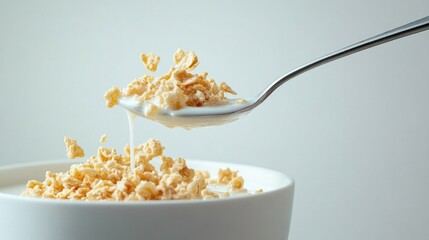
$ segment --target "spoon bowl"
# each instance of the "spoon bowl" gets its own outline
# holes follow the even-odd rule
[[[255,100],[245,100],[244,103],[236,103],[237,100],[233,99],[229,100],[226,104],[205,106],[201,107],[186,107],[178,110],[162,109],[161,107],[156,115],[149,117],[144,113],[149,104],[139,103],[132,98],[123,98],[125,97],[119,99],[119,105],[136,115],[153,120],[171,128],[176,127],[181,127],[187,129],[197,128],[202,127],[223,125],[237,120],[247,114],[255,103]]]

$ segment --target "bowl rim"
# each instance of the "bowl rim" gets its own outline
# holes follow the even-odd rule
[[[282,178],[284,182],[282,186],[273,190],[270,190],[265,192],[248,195],[237,196],[219,199],[215,199],[175,200],[131,201],[96,201],[74,200],[66,200],[52,199],[32,197],[28,197],[0,192],[0,203],[2,200],[11,200],[26,203],[51,204],[56,205],[66,205],[89,206],[143,206],[186,205],[190,204],[193,205],[208,204],[223,203],[239,201],[246,199],[256,199],[278,194],[291,188],[293,194],[295,184],[295,180],[291,177],[281,172],[267,168],[245,164],[226,162],[221,162],[193,159],[185,160],[191,164],[194,162],[213,164],[226,164],[240,170],[239,166],[243,167],[256,169],[274,173]],[[0,166],[0,173],[6,171],[14,169],[34,167],[39,167],[47,165],[70,165],[85,162],[83,161],[72,161],[63,159],[61,160],[53,160],[22,163],[11,164],[9,165]]]

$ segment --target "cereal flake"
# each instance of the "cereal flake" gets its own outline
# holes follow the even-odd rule
[[[113,87],[107,91],[104,96],[104,97],[106,101],[106,105],[110,108],[118,104],[118,101],[122,94],[120,89],[116,87]]]
[[[149,54],[142,53],[141,55],[141,59],[143,62],[146,69],[152,72],[155,72],[157,69],[158,65],[160,61],[160,57],[152,53],[147,53]]]
[[[107,138],[107,134],[103,134],[100,139],[100,143],[104,143],[105,142]]]
[[[78,145],[77,141],[71,138],[66,136],[65,138],[64,136],[64,140],[66,147],[67,153],[67,157],[71,159],[77,158],[84,157],[84,150]]]

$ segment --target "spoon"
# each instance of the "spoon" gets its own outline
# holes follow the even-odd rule
[[[182,127],[188,129],[199,127],[222,125],[236,120],[243,116],[258,106],[274,91],[280,86],[289,80],[305,72],[330,62],[352,54],[390,41],[429,29],[429,16],[423,18],[372,37],[336,51],[321,57],[294,70],[281,77],[272,83],[254,99],[246,99],[243,103],[239,103],[235,99],[231,99],[225,104],[212,106],[198,107],[186,107],[179,110],[160,109],[158,113],[149,119],[159,122],[169,127]],[[131,98],[120,98],[119,104],[136,115],[148,118],[144,113],[148,105],[144,103],[141,104]]]

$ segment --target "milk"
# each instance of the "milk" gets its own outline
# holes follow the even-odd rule
[[[133,113],[127,110],[128,121],[129,125],[130,147],[130,170],[132,171],[135,167],[135,163],[134,154],[135,156],[134,149],[134,130],[135,120],[137,116]]]

